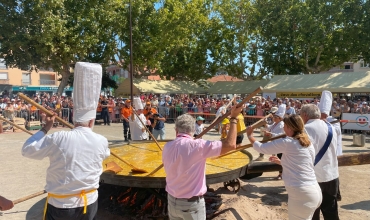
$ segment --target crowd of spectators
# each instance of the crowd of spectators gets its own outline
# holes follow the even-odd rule
[[[242,100],[242,96],[236,96],[234,101],[232,97],[219,98],[211,96],[209,97],[204,97],[197,95],[169,95],[141,94],[140,97],[145,108],[155,108],[157,112],[165,117],[167,121],[176,119],[180,115],[186,113],[204,117],[206,120],[211,121],[216,117],[221,107],[225,107],[231,101],[238,103]],[[319,98],[308,100],[309,99],[277,98],[273,99],[268,96],[266,97],[256,96],[245,104],[244,112],[245,116],[263,116],[269,113],[272,107],[277,107],[281,104],[287,104],[286,114],[299,114],[301,110],[302,105],[310,103],[319,104]],[[23,118],[27,121],[39,120],[43,123],[46,115],[35,107],[16,97],[12,99],[6,98],[0,98],[0,114],[12,121],[14,117]],[[72,123],[73,111],[73,98],[65,96],[53,95],[47,93],[40,93],[32,96],[33,100],[43,106],[47,109],[56,113],[65,120]],[[109,117],[108,124],[122,122],[122,118],[121,111],[127,98],[108,96],[102,96],[99,102],[100,103],[97,110],[97,120]],[[343,113],[355,113],[366,114],[370,113],[370,108],[366,99],[349,100],[336,98],[333,102],[331,114],[334,118],[340,118]]]

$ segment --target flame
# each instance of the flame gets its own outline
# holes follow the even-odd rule
[[[121,195],[117,197],[117,201],[120,203],[124,203],[125,204],[129,201],[130,197],[130,195],[129,195],[125,197],[124,197],[126,195],[131,192],[132,188],[129,188],[128,190],[123,193],[119,194]],[[121,199],[123,197],[125,198]]]
[[[149,203],[148,201],[144,207],[143,207],[141,211],[144,212],[145,211],[152,206],[155,200],[155,196],[152,195],[150,198]]]
[[[135,192],[135,193],[131,200],[130,205],[131,206],[135,205],[136,198],[137,196],[137,192]]]

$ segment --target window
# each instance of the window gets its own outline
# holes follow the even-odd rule
[[[1,58],[0,61],[0,69],[7,69],[7,67],[5,63],[5,60]]]
[[[28,73],[22,73],[22,85],[30,85],[31,83],[30,74]]]
[[[369,62],[364,61],[360,61],[360,67],[363,68],[369,68],[370,67]]]
[[[7,80],[8,78],[8,73],[4,72],[0,72],[0,80]]]

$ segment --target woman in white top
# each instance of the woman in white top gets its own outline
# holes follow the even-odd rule
[[[283,175],[284,184],[288,193],[288,211],[289,219],[311,219],[316,209],[322,203],[322,193],[316,179],[314,168],[315,151],[307,135],[304,130],[304,121],[297,115],[290,115],[284,119],[284,130],[287,137],[279,139],[263,144],[255,140],[253,136],[253,129],[249,126],[247,129],[248,138],[253,145],[254,149],[261,153],[270,154],[283,153],[281,161],[275,157],[273,158],[275,163],[281,163],[284,170]]]

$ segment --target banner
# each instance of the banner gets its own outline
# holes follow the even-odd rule
[[[370,130],[370,123],[369,125],[370,114],[363,114],[347,113],[343,113],[342,116],[342,120],[354,120],[358,122],[359,123],[342,123],[342,129],[355,130]]]
[[[321,92],[277,92],[276,95],[276,97],[281,98],[286,98],[284,97],[293,98],[314,98],[319,97],[321,96]]]

